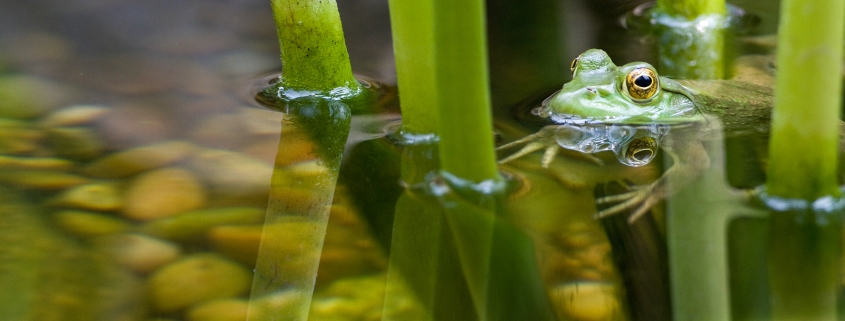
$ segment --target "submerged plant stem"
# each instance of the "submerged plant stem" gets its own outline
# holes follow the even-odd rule
[[[841,73],[843,50],[843,2],[838,0],[811,1],[785,0],[782,4],[782,17],[778,35],[777,72],[775,95],[775,107],[772,118],[772,135],[770,143],[770,161],[768,169],[768,194],[781,197],[813,200],[822,196],[838,194],[837,161],[838,154],[840,93],[842,84]]]
[[[783,0],[778,37],[777,73],[768,171],[767,192],[775,198],[783,198],[792,203],[805,202],[803,208],[779,209],[771,204],[770,233],[768,256],[773,320],[837,320],[837,309],[839,305],[842,228],[842,205],[833,206],[842,195],[838,187],[839,112],[842,84],[841,75],[845,13],[845,2],[838,0],[803,1],[799,0]]]

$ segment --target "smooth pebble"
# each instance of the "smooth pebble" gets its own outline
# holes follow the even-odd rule
[[[131,225],[125,221],[119,218],[100,213],[74,210],[66,210],[55,213],[53,217],[56,224],[66,231],[74,235],[84,238],[88,238],[121,233],[130,229]]]
[[[76,126],[87,124],[93,122],[106,113],[109,109],[105,107],[96,105],[72,105],[56,111],[43,117],[38,123],[43,127],[53,127]]]
[[[246,318],[249,305],[247,300],[229,299],[221,299],[200,304],[191,308],[186,314],[188,321],[244,321]]]
[[[180,141],[170,141],[131,149],[112,154],[97,160],[93,162],[84,168],[84,172],[89,175],[94,177],[109,178],[122,178],[147,170],[161,167],[176,162],[185,158],[195,151],[195,146],[189,143]]]
[[[252,282],[252,275],[247,269],[240,265],[216,254],[206,253],[201,253],[188,256],[161,268],[148,278],[147,282],[151,300],[156,311],[166,313],[179,311],[198,303],[216,299],[236,297],[247,293]]]
[[[564,319],[581,320],[587,321],[596,320],[617,320],[622,318],[622,308],[617,294],[616,287],[609,283],[599,282],[575,282],[562,285],[553,289],[550,294],[550,300]]]
[[[206,193],[203,186],[192,172],[178,168],[165,168],[144,173],[138,176],[130,185],[125,194],[125,205],[122,213],[129,218],[146,221],[175,215],[200,208],[206,203]]]
[[[65,190],[49,201],[49,204],[53,206],[75,208],[99,211],[110,211],[120,209],[123,205],[123,201],[121,192],[117,185],[113,183],[100,183],[98,182],[76,186]]]
[[[243,225],[260,224],[264,222],[266,209],[249,207],[231,207],[229,208],[204,209],[189,212],[175,216],[160,219],[148,222],[142,225],[139,230],[144,233],[153,236],[171,240],[183,242],[190,241],[200,241],[205,240],[206,235],[209,230],[216,226],[227,225]]]
[[[105,246],[114,257],[117,262],[133,271],[143,274],[154,270],[178,259],[181,253],[180,248],[175,244],[162,240],[138,234],[121,234],[104,237],[97,239],[98,244]]]

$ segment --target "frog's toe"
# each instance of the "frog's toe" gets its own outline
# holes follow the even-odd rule
[[[596,201],[597,204],[604,204],[619,203],[597,212],[594,217],[598,219],[621,213],[625,211],[632,211],[628,219],[629,223],[632,223],[644,215],[661,200],[663,199],[663,195],[659,191],[661,190],[655,188],[657,184],[648,184],[650,185],[634,187],[634,191],[598,198]]]
[[[499,164],[503,164],[531,153],[546,147],[545,144],[538,142],[531,142],[526,144],[523,148],[516,152],[498,161]],[[513,143],[501,146],[497,149],[501,149],[507,147]]]

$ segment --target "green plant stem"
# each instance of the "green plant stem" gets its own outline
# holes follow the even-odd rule
[[[714,142],[706,145],[706,156],[711,158],[711,167],[707,170],[691,185],[679,191],[677,195],[667,200],[669,212],[666,219],[667,243],[670,271],[673,320],[686,321],[730,320],[730,290],[728,280],[727,226],[732,219],[739,217],[758,217],[763,215],[762,211],[756,212],[748,209],[724,179],[724,159],[721,137],[707,137]],[[674,138],[696,144],[696,137],[676,137]],[[671,187],[674,183],[671,179],[667,183]],[[682,151],[688,154],[694,150]],[[718,122],[714,119],[707,122]]]
[[[437,91],[436,104],[439,116],[440,153],[442,169],[458,177],[477,183],[487,180],[500,180],[495,157],[490,102],[484,8],[484,2],[480,0],[467,1],[433,0],[434,30],[436,87]]]
[[[772,320],[778,321],[787,320],[837,320],[837,310],[840,288],[840,278],[842,230],[841,207],[834,212],[828,213],[804,210],[772,212],[769,225],[770,232],[768,243],[769,279],[771,294]]]
[[[437,134],[438,114],[436,108],[432,108],[432,101],[436,100],[434,64],[433,24],[434,20],[431,1],[411,0],[390,0],[389,4],[397,78],[402,109],[402,130],[407,133],[418,134]]]
[[[702,15],[711,14],[715,14],[724,15],[726,11],[725,2],[724,0],[657,0],[657,6],[665,13],[674,16],[687,18],[688,20],[692,20]]]
[[[782,4],[777,53],[778,72],[776,82],[767,188],[768,195],[792,201],[804,200],[804,208],[773,209],[769,224],[770,234],[768,256],[773,320],[836,320],[840,280],[839,276],[842,234],[841,207],[828,209],[815,205],[825,196],[824,205],[840,197],[837,173],[842,56],[843,52],[843,22],[845,18],[845,2],[838,0],[803,1],[799,0],[784,0]]]
[[[280,45],[283,70],[281,85],[289,89],[327,92],[339,87],[358,88],[358,83],[353,76],[345,43],[340,18],[335,0],[308,1],[290,0],[271,0]]]
[[[721,79],[724,75],[724,31],[727,20],[725,15],[726,9],[724,0],[663,0],[657,2],[657,6],[652,15],[651,20],[654,24],[654,31],[658,39],[658,66],[662,75],[682,79]]]
[[[297,172],[296,166],[278,162],[274,167],[266,215],[257,257],[247,319],[252,321],[275,320],[307,320],[338,175],[342,153],[349,132],[353,107],[372,103],[371,91],[363,89],[352,74],[335,0],[311,1],[271,0],[280,44],[283,72],[278,82],[256,95],[259,100],[287,113],[293,131],[285,131],[282,136],[300,131],[313,147],[313,153],[317,158],[317,169],[306,173]],[[288,139],[280,139],[279,153],[289,153]],[[275,296],[285,292],[289,297],[285,304],[279,305]]]
[[[841,91],[841,71],[843,51],[843,2],[838,0],[809,1],[795,0],[785,0],[782,4],[782,16],[778,37],[777,62],[778,69],[775,93],[775,108],[773,113],[767,188],[769,194],[780,197],[812,200],[827,195],[838,195],[837,170],[840,95]]]

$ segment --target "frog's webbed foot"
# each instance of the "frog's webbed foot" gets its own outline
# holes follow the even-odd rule
[[[628,222],[632,223],[647,213],[649,210],[666,197],[663,186],[663,179],[661,178],[654,182],[646,185],[641,185],[629,187],[630,191],[625,193],[601,197],[596,200],[596,204],[616,204],[599,211],[593,216],[596,218],[602,218],[616,214],[628,210],[634,210],[628,218]]]
[[[538,132],[501,146],[497,147],[496,150],[501,150],[520,145],[525,144],[520,150],[498,161],[499,164],[503,164],[531,153],[543,149],[545,149],[541,162],[543,168],[548,168],[551,163],[560,150],[560,146],[554,138],[554,132],[557,127],[556,125],[551,125],[543,128]],[[602,160],[590,154],[582,154],[584,158],[599,165],[603,164]]]

